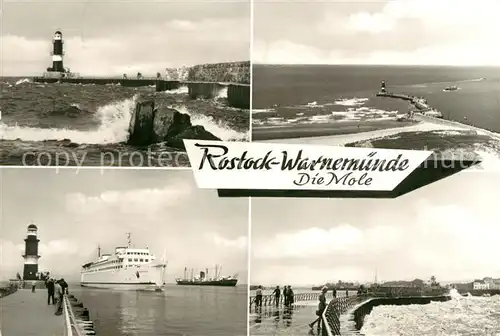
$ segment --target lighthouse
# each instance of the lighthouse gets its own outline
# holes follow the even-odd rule
[[[380,91],[381,93],[385,93],[387,92],[386,89],[386,85],[385,81],[381,81],[381,86]]]
[[[52,67],[48,68],[47,71],[50,72],[58,72],[62,73],[66,71],[65,70],[63,64],[63,54],[64,56],[63,47],[63,43],[62,32],[60,31],[56,31],[53,38],[53,50],[51,54],[52,54]]]
[[[25,240],[25,252],[23,256],[24,260],[23,280],[38,280],[38,260],[40,257],[38,254],[38,246],[39,240],[37,237],[37,231],[38,229],[36,225],[30,224],[27,229],[27,236]]]

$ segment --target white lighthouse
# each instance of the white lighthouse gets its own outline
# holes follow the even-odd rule
[[[39,240],[37,237],[37,231],[38,229],[36,225],[30,224],[27,229],[27,236],[25,240],[25,252],[23,256],[24,260],[23,280],[38,280],[38,260],[40,257],[38,254],[38,246]]]
[[[47,68],[48,73],[49,72],[57,72],[61,73],[65,72],[64,66],[63,63],[63,57],[64,53],[63,50],[63,46],[64,42],[63,41],[62,32],[58,30],[58,31],[55,32],[53,39],[53,50],[51,54],[52,54],[52,67]]]

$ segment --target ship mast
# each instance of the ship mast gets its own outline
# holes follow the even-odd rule
[[[129,249],[131,246],[131,233],[127,233],[127,237],[128,243],[127,241],[128,247]]]
[[[102,257],[101,256],[101,249],[100,245],[98,245],[97,250],[98,254],[98,258]]]

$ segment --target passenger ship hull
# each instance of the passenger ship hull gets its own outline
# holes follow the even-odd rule
[[[162,287],[161,277],[162,267],[157,267],[151,266],[151,267],[116,269],[94,272],[82,273],[80,285],[83,287],[124,290],[156,290]]]

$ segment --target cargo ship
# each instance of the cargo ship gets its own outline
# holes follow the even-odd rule
[[[84,287],[131,290],[162,290],[165,283],[164,278],[167,264],[164,261],[160,262],[156,262],[156,256],[147,248],[135,248],[131,246],[130,234],[127,234],[128,240],[127,246],[116,247],[114,255],[108,254],[102,254],[99,246],[96,260],[82,265],[80,286]]]
[[[222,267],[219,265],[215,265],[215,273],[213,277],[208,277],[208,269],[199,272],[199,276],[194,276],[194,271],[195,270],[191,269],[190,276],[188,276],[189,272],[186,266],[184,272],[184,278],[176,278],[177,285],[205,286],[219,286],[232,287],[236,286],[238,280],[236,276],[221,276],[220,273]]]

